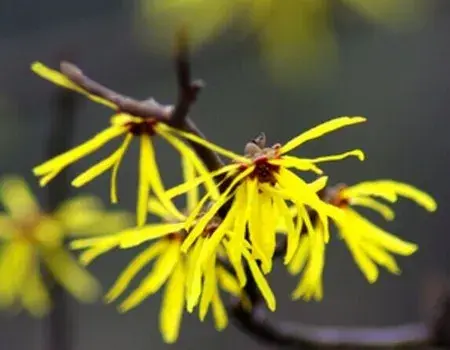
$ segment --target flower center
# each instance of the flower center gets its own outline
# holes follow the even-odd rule
[[[61,230],[57,222],[53,219],[45,215],[36,214],[28,219],[20,222],[16,222],[16,226],[18,231],[18,239],[26,241],[33,245],[52,246],[57,246],[61,244],[63,239]]]
[[[257,178],[258,182],[263,183],[269,183],[274,186],[276,183],[275,173],[279,172],[280,166],[271,163],[269,161],[280,157],[279,150],[281,146],[280,144],[276,144],[271,147],[264,147],[265,143],[265,135],[262,140],[258,139],[247,144],[245,148],[245,154],[252,162],[254,169],[250,175],[249,175],[251,179]],[[246,170],[250,164],[241,164],[241,170]]]
[[[187,232],[183,230],[180,231],[171,233],[166,237],[169,239],[169,240],[183,242],[186,236],[187,236]]]
[[[267,156],[263,156],[254,160],[253,163],[255,167],[251,174],[249,175],[251,179],[257,178],[258,182],[263,183],[269,183],[274,186],[276,183],[275,173],[277,173],[280,167],[277,165],[271,164]]]
[[[142,119],[142,121],[140,122],[129,122],[125,125],[129,128],[129,132],[133,134],[135,136],[139,136],[145,134],[150,136],[154,136],[155,132],[154,128],[158,121],[155,119],[150,118]]]
[[[346,187],[347,189],[347,185],[343,184],[339,184],[329,189],[327,189],[326,195],[326,199],[330,204],[340,208],[345,208],[349,206],[350,205],[350,201],[349,199],[342,196],[342,192]]]

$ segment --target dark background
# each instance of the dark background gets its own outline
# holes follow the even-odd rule
[[[250,40],[209,46],[194,56],[195,75],[206,80],[207,85],[191,115],[209,138],[238,152],[242,150],[245,142],[261,131],[266,131],[270,142],[285,141],[305,129],[338,115],[364,115],[369,119],[366,124],[349,128],[307,145],[297,152],[308,156],[335,153],[360,146],[367,152],[367,160],[362,164],[354,160],[325,165],[332,181],[352,183],[368,179],[389,178],[412,183],[434,195],[440,207],[432,216],[409,202],[402,202],[396,206],[397,219],[384,227],[420,245],[419,252],[410,258],[399,258],[403,273],[400,278],[383,272],[375,285],[369,285],[352,261],[343,243],[334,237],[328,252],[325,276],[325,297],[322,303],[291,302],[288,295],[298,280],[287,275],[280,265],[270,277],[278,296],[278,308],[274,318],[325,325],[393,325],[421,320],[426,316],[424,292],[434,276],[448,273],[448,236],[449,158],[448,113],[450,106],[450,67],[450,2],[441,0],[435,15],[422,27],[413,32],[399,33],[360,23],[339,32],[341,65],[333,78],[321,84],[310,85],[300,81],[294,87],[286,88],[274,84],[261,66],[255,44]],[[131,5],[119,0],[35,1],[16,0],[0,2],[0,173],[16,173],[24,175],[43,200],[45,191],[39,189],[30,169],[45,159],[45,144],[49,130],[50,97],[55,88],[30,73],[29,64],[37,59],[55,67],[60,55],[72,57],[88,73],[108,86],[138,98],[154,97],[163,104],[174,101],[176,90],[172,62],[165,57],[153,54],[136,40]],[[121,316],[112,305],[81,305],[71,302],[75,325],[75,350],[166,349],[158,330],[159,294],[127,314]],[[185,315],[179,342],[172,349],[204,349],[263,348],[231,325],[222,333],[215,332],[210,322],[200,323],[195,315]],[[45,323],[22,314],[16,318],[4,313],[0,318],[0,350],[45,350]],[[109,112],[85,100],[82,104],[75,131],[77,144],[107,126]],[[119,175],[121,207],[134,211],[135,197],[137,147],[126,155]],[[91,267],[107,289],[135,252],[118,252],[102,257]],[[172,185],[180,180],[179,162],[168,147],[161,145],[158,156],[167,184]],[[104,175],[77,193],[90,192],[108,199],[109,177]],[[77,174],[106,152],[99,152],[97,156],[79,162],[70,171]]]

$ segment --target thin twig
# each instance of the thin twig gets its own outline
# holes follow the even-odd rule
[[[189,56],[189,50],[187,34],[186,30],[184,28],[178,32],[175,48],[175,69],[177,74],[178,92],[178,100],[171,117],[171,122],[172,126],[177,127],[183,126],[184,124],[190,108],[197,98],[199,92],[204,86],[204,82],[200,80],[192,81],[191,78],[191,72]]]
[[[73,64],[66,61],[61,62],[60,69],[63,74],[78,86],[90,93],[111,102],[117,106],[117,111],[144,118],[152,118],[168,124],[179,129],[189,132],[202,138],[206,139],[205,135],[201,132],[187,115],[191,106],[195,103],[198,93],[203,86],[203,82],[199,81],[190,82],[190,75],[191,77],[185,33],[181,32],[177,39],[178,46],[176,60],[176,65],[178,88],[178,102],[174,107],[161,105],[153,99],[149,99],[142,101],[137,100],[112,90],[86,76],[80,68]],[[216,170],[223,166],[223,163],[218,155],[214,152],[194,142],[188,141],[194,150],[210,171]]]

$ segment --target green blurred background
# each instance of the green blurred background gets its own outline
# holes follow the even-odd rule
[[[396,32],[350,17],[338,18],[338,32],[340,65],[331,78],[314,83],[302,81],[288,87],[275,84],[261,63],[256,43],[250,36],[238,42],[226,36],[196,52],[192,59],[195,76],[204,79],[207,85],[191,115],[208,137],[219,144],[240,152],[247,140],[264,130],[270,142],[283,142],[305,129],[338,115],[364,115],[369,119],[366,124],[346,129],[307,145],[296,153],[309,156],[335,153],[357,147],[366,150],[367,160],[363,163],[353,160],[325,165],[332,181],[352,183],[368,179],[389,178],[412,183],[434,195],[439,205],[438,211],[430,216],[412,204],[402,202],[397,207],[397,220],[384,226],[404,238],[420,243],[419,252],[410,258],[399,258],[403,273],[399,278],[383,272],[375,285],[369,285],[354,264],[344,244],[334,237],[328,250],[325,274],[325,297],[322,303],[291,302],[288,296],[298,280],[287,275],[281,265],[271,276],[278,298],[278,309],[273,318],[325,325],[392,325],[419,320],[426,316],[426,291],[433,276],[448,273],[448,236],[450,146],[448,113],[450,109],[450,1],[438,0],[434,15],[424,25],[409,32]],[[55,88],[32,74],[28,67],[33,60],[40,60],[55,67],[61,57],[73,59],[88,74],[106,85],[137,98],[155,97],[160,103],[171,103],[176,97],[176,87],[172,61],[142,45],[142,35],[136,35],[135,4],[121,0],[37,1],[14,0],[1,2],[0,10],[0,173],[17,173],[25,176],[43,201],[46,195],[31,174],[31,168],[46,159],[45,150],[49,129],[50,101]],[[74,320],[75,350],[166,349],[158,330],[159,294],[127,314],[121,316],[112,305],[81,305],[71,302]],[[216,332],[210,322],[200,323],[195,314],[184,317],[180,339],[173,349],[265,349],[231,325],[222,333]],[[3,313],[0,317],[0,350],[44,350],[44,323],[22,314],[16,317]],[[109,111],[87,101],[82,100],[75,132],[77,144],[107,126]],[[120,207],[134,210],[135,200],[137,146],[125,158],[119,174]],[[114,252],[100,258],[91,268],[107,289],[135,252]],[[181,179],[179,161],[173,151],[161,142],[158,155],[166,183],[173,186]],[[109,177],[105,175],[75,193],[91,192],[108,199]],[[78,173],[111,150],[112,146],[72,167],[71,174]]]

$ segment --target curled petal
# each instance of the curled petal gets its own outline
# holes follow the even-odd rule
[[[117,109],[117,106],[111,102],[98,96],[91,94],[77,85],[64,75],[57,71],[49,68],[40,62],[34,62],[31,66],[32,71],[43,78],[48,80],[53,83],[60,86],[77,92],[85,96],[93,101],[97,103],[102,104],[112,109]]]
[[[345,116],[333,119],[323,123],[307,131],[292,139],[281,147],[280,151],[282,155],[283,154],[287,153],[296,148],[302,144],[306,142],[320,137],[326,134],[334,131],[343,127],[348,126],[366,121],[366,118],[357,116],[358,117],[351,117]]]

